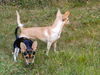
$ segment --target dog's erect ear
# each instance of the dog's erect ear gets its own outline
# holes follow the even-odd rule
[[[66,17],[68,17],[70,14],[70,12],[68,11],[66,11],[63,16]]]
[[[37,48],[37,41],[34,41],[34,43],[32,45],[33,50],[36,50]]]
[[[70,14],[69,10],[68,12],[67,10],[63,16],[63,21],[67,19]]]
[[[20,45],[22,53],[23,52],[27,51],[26,50],[26,45],[25,44],[21,42]]]
[[[57,17],[61,18],[62,16],[60,9],[58,9],[56,16]]]

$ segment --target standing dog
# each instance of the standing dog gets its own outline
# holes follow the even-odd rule
[[[65,14],[61,14],[60,10],[58,8],[58,11],[56,17],[56,18],[53,25],[45,27],[34,27],[26,28],[22,27],[24,26],[20,21],[20,16],[18,12],[16,12],[17,14],[17,20],[18,26],[21,30],[20,37],[25,37],[35,39],[40,39],[42,41],[47,43],[47,48],[46,55],[48,55],[51,45],[53,44],[55,53],[56,51],[56,45],[57,41],[60,37],[62,30],[64,26],[64,25],[69,23],[69,18],[67,17],[71,14],[70,13],[69,11],[65,12]]]
[[[16,62],[17,61],[16,58],[17,58],[19,53],[22,53],[26,62],[26,64],[30,64],[34,62],[35,56],[37,45],[37,41],[34,42],[34,44],[31,40],[24,37],[19,38],[17,35],[18,26],[15,31],[16,39],[14,42],[13,46],[14,50],[13,48],[13,53],[14,61]]]

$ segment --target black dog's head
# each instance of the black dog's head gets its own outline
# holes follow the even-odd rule
[[[34,63],[35,55],[37,47],[37,41],[34,41],[31,48],[29,49],[28,50],[26,46],[22,41],[20,44],[21,50],[22,55],[23,54],[25,61],[27,65]]]

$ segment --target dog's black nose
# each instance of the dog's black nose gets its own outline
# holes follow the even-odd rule
[[[31,65],[33,63],[28,63],[25,65]]]

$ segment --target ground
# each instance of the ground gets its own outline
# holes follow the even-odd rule
[[[60,8],[62,13],[63,13],[68,10],[71,12],[70,19],[70,24],[65,26],[62,33],[61,37],[58,41],[57,46],[58,53],[54,53],[53,48],[51,48],[49,55],[50,56],[46,56],[44,52],[46,51],[46,44],[38,40],[38,49],[36,55],[35,63],[34,64],[30,66],[26,66],[22,57],[20,56],[18,60],[19,61],[15,63],[13,60],[12,53],[12,45],[15,39],[14,33],[16,26],[17,28],[16,17],[16,10],[18,10],[21,16],[21,20],[25,25],[25,27],[38,26],[45,26],[52,25],[53,22],[55,18],[57,10],[57,8],[51,8],[39,9],[41,8],[30,9],[20,8],[16,6],[10,6],[8,5],[4,6],[0,6],[0,72],[1,74],[0,75],[100,75],[100,3],[98,2],[92,3],[94,2],[91,2],[86,5],[80,7],[74,7],[70,5],[65,5],[67,6],[63,7]]]

